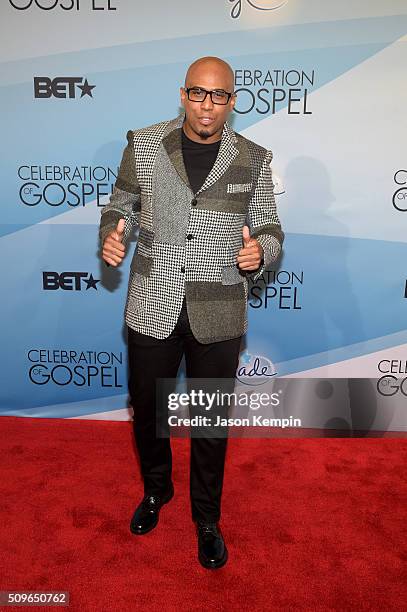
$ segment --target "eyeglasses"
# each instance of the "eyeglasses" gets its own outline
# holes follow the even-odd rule
[[[203,102],[206,98],[209,93],[210,97],[213,104],[226,105],[234,94],[235,93],[230,93],[223,90],[213,90],[209,91],[202,88],[196,87],[190,88],[184,88],[187,93],[189,101],[199,102]]]

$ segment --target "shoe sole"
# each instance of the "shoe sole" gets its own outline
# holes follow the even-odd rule
[[[225,547],[225,552],[224,556],[221,561],[216,564],[213,564],[206,562],[200,554],[198,554],[198,558],[200,563],[204,568],[209,569],[218,569],[224,566],[226,563],[228,559],[228,552],[226,548]]]
[[[146,529],[142,530],[137,530],[133,529],[131,523],[130,526],[130,531],[135,535],[143,535],[153,530],[157,525],[159,521],[159,516],[156,521],[153,525]],[[173,498],[174,494],[174,490],[173,489],[170,495],[163,498],[162,503],[160,507],[160,512],[162,507],[162,506],[167,503]]]

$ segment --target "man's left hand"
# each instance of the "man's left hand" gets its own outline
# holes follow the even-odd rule
[[[246,224],[243,228],[243,248],[238,251],[237,262],[240,269],[246,271],[252,271],[257,270],[261,263],[263,255],[263,249],[260,243],[255,238],[251,238],[249,228]]]

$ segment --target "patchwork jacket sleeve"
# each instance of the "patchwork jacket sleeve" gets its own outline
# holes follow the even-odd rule
[[[99,236],[102,246],[105,239],[110,232],[116,228],[119,219],[125,218],[124,238],[124,242],[126,242],[131,232],[133,224],[139,224],[141,207],[140,188],[136,173],[136,166],[133,139],[134,137],[132,129],[127,132],[127,139],[128,143],[123,152],[118,174],[113,190],[107,205],[102,208],[99,230]]]
[[[249,203],[248,218],[248,223],[251,237],[256,238],[263,248],[264,253],[262,262],[259,268],[255,271],[250,272],[248,275],[254,282],[259,278],[267,267],[278,258],[281,252],[284,237],[277,211],[274,195],[274,191],[270,164],[273,156],[272,152],[268,150],[265,156],[254,192]]]

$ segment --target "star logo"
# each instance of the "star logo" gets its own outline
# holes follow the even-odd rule
[[[78,85],[82,92],[80,97],[82,98],[83,97],[86,95],[91,96],[89,97],[93,98],[92,91],[95,87],[90,85],[89,84],[87,79],[86,78],[83,85]]]
[[[97,288],[96,284],[101,281],[97,279],[94,279],[94,278],[91,272],[88,279],[84,279],[84,281],[87,285],[86,290],[92,288],[96,290],[97,290]]]

